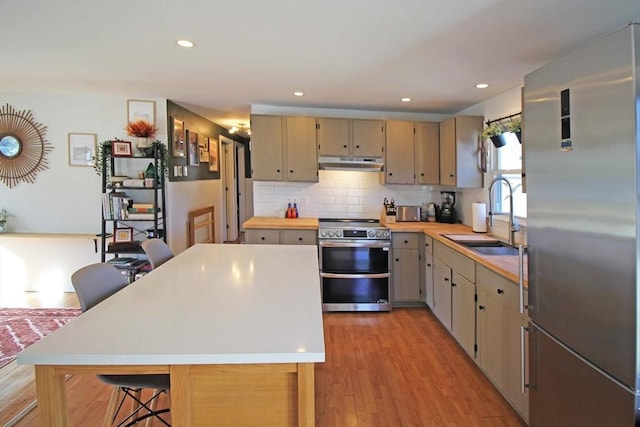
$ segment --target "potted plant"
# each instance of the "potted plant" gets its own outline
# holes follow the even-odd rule
[[[511,118],[505,125],[505,131],[508,132],[514,133],[518,139],[519,142],[521,142],[521,138],[522,124],[521,117],[517,117],[515,118]]]
[[[497,149],[503,146],[507,143],[506,139],[501,135],[505,132],[505,128],[497,121],[495,121],[488,124],[486,128],[483,129],[482,134],[482,138],[485,139],[489,138]]]
[[[15,216],[11,214],[4,208],[0,208],[0,233],[6,231],[6,223],[8,220],[8,218],[13,216]]]
[[[138,139],[136,147],[140,153],[140,156],[149,156],[153,154],[152,144],[149,140],[155,137],[158,129],[150,123],[144,120],[137,120],[128,123],[125,129],[128,135],[137,137]]]

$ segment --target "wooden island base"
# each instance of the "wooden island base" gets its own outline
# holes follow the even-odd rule
[[[63,427],[68,425],[66,409],[65,376],[69,374],[120,374],[143,373],[148,374],[171,373],[171,422],[174,427],[210,427],[236,425],[280,425],[310,427],[315,425],[314,363],[291,363],[285,364],[192,365],[154,366],[58,366],[45,365],[35,366],[40,426]]]

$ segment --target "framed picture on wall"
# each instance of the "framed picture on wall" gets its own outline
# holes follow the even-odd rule
[[[142,120],[155,126],[155,101],[135,100],[127,100],[127,111],[128,123]]]
[[[172,143],[172,156],[177,157],[185,157],[185,136],[184,121],[181,120],[174,117],[173,116],[171,120],[172,124],[172,129],[173,129],[171,137]]]
[[[199,154],[200,162],[203,163],[208,163],[209,161],[209,138],[200,136],[198,145],[199,147]]]
[[[187,131],[188,137],[189,165],[195,166],[199,165],[199,153],[198,138],[198,134],[194,132]]]
[[[127,227],[123,227],[125,228],[116,228],[114,234],[114,242],[118,243],[121,242],[131,242],[133,239],[133,228]]]
[[[68,161],[70,166],[95,166],[95,158],[97,143],[97,138],[96,134],[82,133],[68,133]]]
[[[209,172],[219,172],[219,168],[218,145],[218,140],[210,137],[209,142]]]

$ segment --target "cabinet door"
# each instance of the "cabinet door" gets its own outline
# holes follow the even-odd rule
[[[311,182],[318,182],[318,166],[315,119],[306,117],[286,117],[286,143],[287,161],[286,176],[288,181]]]
[[[440,123],[439,131],[440,135],[439,148],[440,170],[440,184],[443,185],[456,186],[456,153],[455,130],[455,118],[450,118]]]
[[[351,120],[352,130],[352,152],[354,156],[371,157],[382,157],[385,135],[384,126],[384,122],[379,120],[358,120]]]
[[[280,234],[279,230],[267,229],[247,229],[246,232],[246,240],[248,244],[280,244]]]
[[[424,256],[425,262],[424,266],[424,270],[425,278],[424,276],[425,288],[425,302],[429,308],[433,309],[434,307],[433,303],[434,299],[434,287],[433,264],[433,258],[432,254],[427,252]]]
[[[319,118],[317,121],[317,138],[319,155],[326,156],[334,156],[345,157],[349,155],[349,119]]]
[[[400,302],[413,301],[421,301],[419,274],[419,254],[417,249],[393,249],[393,273],[394,301]]]
[[[503,361],[503,350],[504,346],[502,320],[502,310],[498,302],[484,291],[479,289],[477,306],[478,348],[477,360],[483,370],[496,386],[500,389],[504,388]]]
[[[475,334],[476,320],[475,310],[476,306],[475,295],[475,285],[453,270],[452,275],[452,305],[451,309],[452,321],[452,334],[467,353],[473,358],[475,358]]]
[[[252,180],[282,181],[284,177],[283,152],[283,118],[279,116],[271,116],[253,115],[251,118],[251,127],[252,133],[250,147],[251,145]]]
[[[445,264],[436,258],[435,258],[433,263],[434,267],[434,313],[447,330],[451,331],[451,269]]]
[[[386,121],[386,154],[385,167],[386,183],[393,184],[415,184],[415,171],[414,162],[415,158],[414,149],[414,126],[412,122],[394,121]]]
[[[479,116],[455,116],[456,179],[456,186],[464,188],[481,188],[483,183],[482,179],[483,175],[479,166],[479,147],[480,135],[483,125],[483,117]]]
[[[414,124],[415,130],[415,134],[414,138],[416,153],[416,183],[424,185],[440,184],[440,159],[439,154],[440,150],[439,137],[439,127],[438,123],[419,122]],[[387,133],[390,132],[387,125]]]
[[[282,238],[281,240],[282,244],[299,245],[316,245],[316,231],[312,230],[282,230]]]

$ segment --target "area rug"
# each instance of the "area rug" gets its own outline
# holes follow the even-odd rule
[[[16,355],[30,345],[62,326],[68,323],[81,314],[81,309],[59,308],[39,308],[35,309],[27,308],[0,308],[0,368],[15,359]]]

